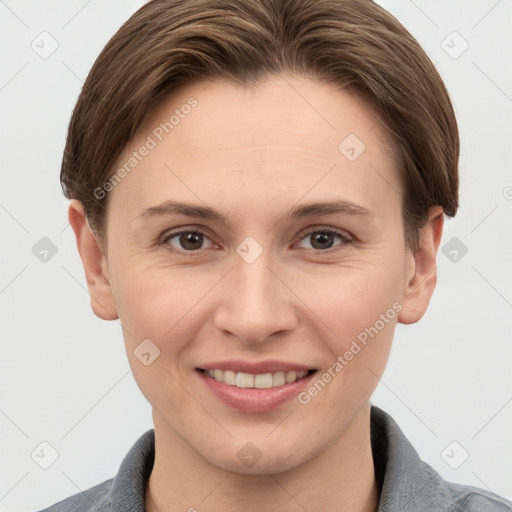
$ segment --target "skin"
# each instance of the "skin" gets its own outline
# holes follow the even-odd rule
[[[156,448],[155,465],[146,489],[146,508],[149,512],[177,510],[238,511],[250,505],[251,511],[295,511],[304,510],[375,511],[379,502],[370,442],[370,399],[387,362],[396,323],[416,323],[425,313],[436,283],[436,255],[443,227],[442,208],[433,207],[414,254],[406,245],[401,213],[402,185],[389,137],[375,113],[359,98],[324,82],[284,74],[264,79],[255,87],[245,88],[222,81],[189,85],[163,100],[118,160],[120,166],[160,123],[193,96],[199,104],[110,192],[106,247],[101,247],[88,225],[80,202],[70,202],[69,216],[83,263],[94,313],[105,320],[121,319],[129,361],[136,381],[153,408]],[[194,369],[214,360],[237,359],[256,361],[275,359],[304,364],[324,373],[350,346],[359,333],[376,322],[396,302],[402,309],[306,406],[293,399],[270,413],[245,413],[231,409],[208,391]],[[140,220],[142,211],[171,199],[219,209],[229,219],[229,225],[217,220],[199,219],[176,214]],[[341,199],[368,209],[370,215],[333,214],[291,219],[285,215],[298,204]],[[184,229],[201,230],[205,236],[192,251],[181,245],[179,236],[158,245],[158,236]],[[349,161],[337,147],[351,132],[364,142],[366,149],[355,161]],[[253,263],[247,263],[235,250],[248,235],[254,238],[264,251]],[[148,337],[162,351],[150,366],[143,365],[133,352]],[[263,457],[249,468],[236,455],[248,441],[255,445]],[[349,242],[335,235],[319,246],[311,235],[324,227],[342,231]]]

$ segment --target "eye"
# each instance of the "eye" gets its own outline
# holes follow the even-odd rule
[[[337,246],[343,245],[352,241],[352,238],[344,232],[331,228],[324,227],[316,229],[309,232],[304,235],[298,245],[298,247],[324,252]],[[161,242],[161,245],[169,245],[178,252],[196,252],[202,249],[208,249],[215,245],[208,237],[205,233],[197,230],[184,230],[172,233],[165,235]],[[309,238],[309,242],[305,245],[303,241],[308,241]],[[339,242],[336,245],[336,238]]]
[[[193,230],[185,230],[178,232],[169,234],[162,240],[162,244],[167,244],[178,251],[194,252],[195,251],[213,246],[213,244],[205,234],[199,231]],[[206,247],[203,246],[206,240],[210,245]]]
[[[304,248],[312,249],[318,251],[325,251],[331,249],[335,244],[335,240],[338,239],[341,243],[336,245],[344,245],[344,244],[352,241],[352,238],[343,232],[332,228],[319,228],[306,234],[301,241],[310,239],[310,246]],[[301,246],[300,242],[298,246]]]

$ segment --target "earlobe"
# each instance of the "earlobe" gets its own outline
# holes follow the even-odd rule
[[[84,268],[88,288],[91,300],[91,306],[95,315],[104,320],[114,320],[118,318],[117,311],[107,271],[106,259],[94,234],[91,230],[86,217],[83,206],[78,200],[72,200],[69,206],[68,215],[69,221],[75,234],[78,249]]]
[[[411,255],[412,261],[412,267],[411,276],[405,287],[402,303],[403,308],[398,317],[398,322],[405,324],[411,324],[417,322],[425,314],[436,285],[437,279],[437,275],[436,256],[441,239],[444,221],[444,214],[441,207],[437,206],[430,209],[428,222],[420,231],[418,249]]]

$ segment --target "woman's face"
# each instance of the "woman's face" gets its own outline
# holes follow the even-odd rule
[[[424,311],[409,293],[415,272],[415,257],[405,246],[401,209],[402,187],[387,136],[370,107],[354,96],[322,82],[285,75],[266,79],[255,88],[244,88],[220,81],[187,86],[160,104],[121,156],[116,169],[126,166],[120,182],[110,192],[107,229],[109,258],[104,260],[114,305],[123,327],[127,353],[136,381],[153,408],[155,428],[160,435],[182,445],[215,466],[230,471],[253,473],[288,470],[314,458],[346,437],[368,411],[368,401],[385,367],[397,321],[415,321]]]

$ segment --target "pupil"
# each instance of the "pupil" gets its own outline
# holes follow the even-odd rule
[[[202,235],[198,233],[188,233],[180,235],[180,242],[183,248],[191,250],[200,248],[202,244]]]
[[[333,235],[330,233],[324,232],[320,232],[312,236],[314,237],[313,238],[312,245],[315,249],[324,249],[329,248],[332,246],[333,240],[332,241]],[[316,242],[320,243],[320,247],[316,247]],[[329,246],[327,247],[324,245],[321,244],[326,244]]]

